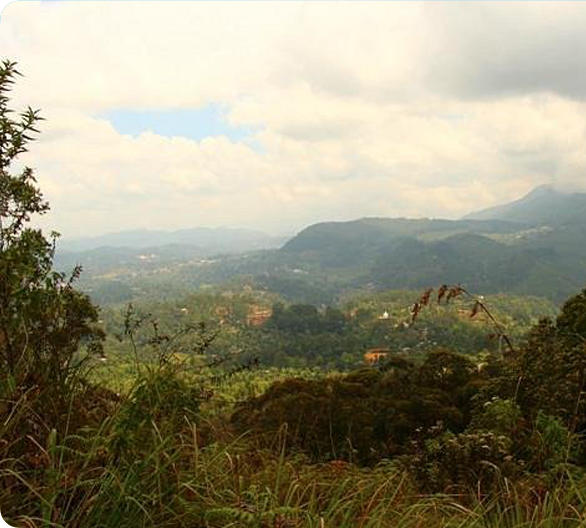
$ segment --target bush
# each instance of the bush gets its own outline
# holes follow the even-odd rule
[[[460,432],[468,425],[467,409],[471,407],[471,399],[477,391],[475,381],[480,378],[477,370],[470,367],[470,361],[447,352],[430,355],[424,363],[416,366],[403,358],[390,359],[381,369],[364,369],[342,376],[313,380],[289,380],[272,385],[264,395],[250,400],[238,407],[232,416],[232,420],[239,432],[252,431],[264,445],[271,443],[279,432],[284,433],[288,449],[304,451],[316,461],[342,459],[368,465],[376,463],[383,459],[408,452],[414,435],[423,435],[440,420],[454,432]]]
[[[39,229],[29,227],[31,215],[46,213],[49,208],[36,184],[32,169],[25,167],[16,176],[10,173],[11,167],[22,153],[26,152],[41,119],[38,112],[28,108],[16,120],[9,104],[9,93],[18,74],[15,63],[4,61],[0,68],[0,200],[0,320],[0,432],[5,443],[0,444],[1,455],[18,457],[31,448],[28,442],[44,442],[49,430],[72,431],[82,426],[86,417],[82,411],[72,415],[69,410],[82,408],[80,401],[98,394],[84,380],[83,362],[91,354],[100,354],[103,334],[97,326],[98,310],[85,295],[75,290],[73,285],[81,270],[76,268],[70,277],[52,271],[55,235],[49,241]]]
[[[471,431],[456,435],[446,430],[434,438],[427,439],[414,455],[405,458],[404,462],[421,487],[428,492],[465,492],[473,490],[484,493],[494,491],[505,478],[511,479],[519,475],[523,467],[523,462],[516,459],[513,454],[513,442],[510,437],[489,431]]]

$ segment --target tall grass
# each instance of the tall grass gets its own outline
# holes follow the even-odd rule
[[[104,388],[73,393],[60,427],[51,426],[36,412],[35,394],[22,394],[13,402],[0,401],[9,408],[0,424],[0,509],[4,518],[15,526],[46,528],[134,528],[139,527],[178,528],[222,528],[233,527],[268,528],[569,528],[586,526],[586,479],[568,470],[553,483],[530,475],[512,482],[500,476],[499,485],[490,495],[481,495],[479,489],[432,495],[421,493],[411,473],[389,460],[369,469],[342,461],[315,464],[287,447],[285,429],[275,436],[272,448],[263,447],[252,435],[235,436],[229,425],[227,403],[263,389],[269,379],[232,378],[229,393],[206,402],[199,400],[196,378],[184,376],[173,362],[158,362],[140,369],[125,394],[118,398]],[[34,425],[23,438],[18,429],[34,416]]]
[[[568,473],[557,485],[549,488],[534,479],[514,483],[503,480],[498,490],[490,496],[480,496],[473,490],[466,494],[421,495],[408,474],[387,461],[374,468],[362,468],[340,461],[313,465],[301,454],[286,455],[285,446],[270,450],[260,449],[251,438],[230,436],[225,429],[210,431],[211,424],[184,419],[171,429],[165,421],[149,423],[147,435],[141,430],[141,443],[121,454],[114,449],[118,422],[125,410],[124,400],[102,424],[68,435],[61,435],[54,429],[49,431],[44,444],[37,443],[34,461],[4,458],[0,464],[0,504],[4,518],[15,526],[67,528],[120,527],[203,527],[414,528],[419,527],[530,528],[585,527],[586,487],[584,481]]]

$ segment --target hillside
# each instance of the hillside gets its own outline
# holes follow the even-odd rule
[[[520,200],[494,208],[471,214],[462,220],[366,218],[350,222],[324,223],[309,226],[286,244],[278,253],[292,261],[311,266],[328,276],[330,284],[337,281],[339,287],[372,288],[379,290],[389,288],[424,288],[442,283],[462,283],[474,291],[486,293],[504,292],[540,295],[559,301],[572,292],[583,287],[586,282],[586,193],[562,194],[549,187],[539,187]]]
[[[586,193],[563,193],[548,185],[543,185],[536,188],[520,199],[512,202],[468,214],[463,218],[469,220],[504,220],[536,226],[551,225],[563,225],[579,223],[586,223]]]
[[[366,218],[348,222],[331,222],[312,225],[302,231],[295,237],[285,244],[279,252],[282,255],[301,255],[305,259],[317,261],[321,266],[346,267],[355,265],[362,266],[386,255],[395,253],[403,247],[406,240],[416,240],[424,242],[433,242],[464,234],[490,235],[488,234],[509,235],[517,232],[524,226],[504,221],[471,221],[465,220],[457,221],[437,219],[404,219]]]
[[[152,236],[150,247],[101,247],[78,253],[58,252],[56,262],[59,269],[70,269],[76,262],[84,265],[83,285],[101,302],[128,300],[135,296],[168,297],[182,291],[209,286],[247,284],[282,295],[293,302],[331,303],[347,292],[402,288],[421,289],[444,283],[463,283],[469,290],[481,293],[505,293],[542,296],[558,302],[585,286],[586,277],[586,194],[562,194],[549,187],[539,187],[521,199],[498,207],[470,214],[462,220],[387,218],[366,218],[345,222],[325,222],[308,226],[278,249],[270,245],[271,239],[227,232],[219,233],[214,243],[209,232],[198,240],[208,244],[155,244],[187,239],[185,233]],[[118,240],[140,244],[148,239],[119,233]],[[250,245],[260,244],[264,239],[267,249],[252,251]]]

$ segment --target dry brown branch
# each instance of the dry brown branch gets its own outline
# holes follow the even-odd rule
[[[509,352],[514,353],[515,349],[504,329],[501,323],[497,321],[484,302],[482,296],[477,296],[469,292],[459,284],[453,285],[442,284],[438,289],[437,302],[439,305],[445,298],[445,304],[449,304],[450,301],[461,296],[465,296],[473,301],[473,304],[470,313],[470,318],[474,318],[478,313],[483,312],[493,326],[496,331],[488,336],[504,341]],[[410,310],[411,314],[411,325],[415,322],[423,307],[428,306],[433,289],[429,287],[422,295],[418,301],[413,304]]]

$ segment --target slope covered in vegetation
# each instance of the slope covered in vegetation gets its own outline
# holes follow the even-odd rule
[[[296,303],[332,304],[352,290],[377,291],[388,289],[422,289],[445,282],[461,282],[471,291],[479,293],[502,293],[543,296],[559,304],[586,283],[586,272],[583,264],[586,258],[586,219],[584,194],[561,194],[549,189],[539,189],[521,200],[464,220],[367,218],[346,222],[325,222],[308,226],[278,249],[229,255],[225,254],[208,255],[195,246],[162,246],[145,249],[102,248],[79,254],[59,254],[58,267],[67,270],[77,261],[84,263],[88,276],[82,283],[98,302],[129,301],[139,297],[176,295],[185,287],[198,288],[230,281],[268,290]]]
[[[65,528],[122,527],[342,527],[574,527],[584,526],[586,402],[583,397],[586,378],[586,290],[568,299],[557,317],[525,322],[531,328],[515,347],[489,352],[481,363],[466,355],[433,347],[416,357],[390,353],[380,365],[347,373],[272,371],[234,349],[223,358],[214,352],[214,342],[224,338],[202,318],[183,320],[169,304],[160,308],[160,318],[129,306],[120,321],[114,314],[108,325],[87,296],[74,288],[79,269],[70,277],[52,271],[54,244],[30,224],[31,216],[48,210],[30,168],[12,175],[13,164],[36,132],[39,115],[30,109],[15,120],[9,106],[9,89],[17,76],[15,65],[6,61],[0,68],[0,404],[0,511],[12,526]],[[291,336],[335,335],[351,324],[342,310],[275,304],[266,331]],[[119,393],[96,381],[98,366],[108,362],[110,339],[125,340],[127,365]],[[385,296],[350,299],[347,308],[362,323],[391,300]],[[247,313],[245,299],[233,303],[233,312],[213,298],[207,314],[233,320],[230,329]],[[412,325],[426,324],[426,311],[435,307],[428,290],[409,311]],[[441,288],[437,298],[453,301],[464,290]],[[492,318],[479,297],[471,309]],[[109,324],[120,325],[113,335],[104,336]],[[263,341],[262,330],[249,341]],[[180,314],[189,314],[189,307],[179,306]]]

